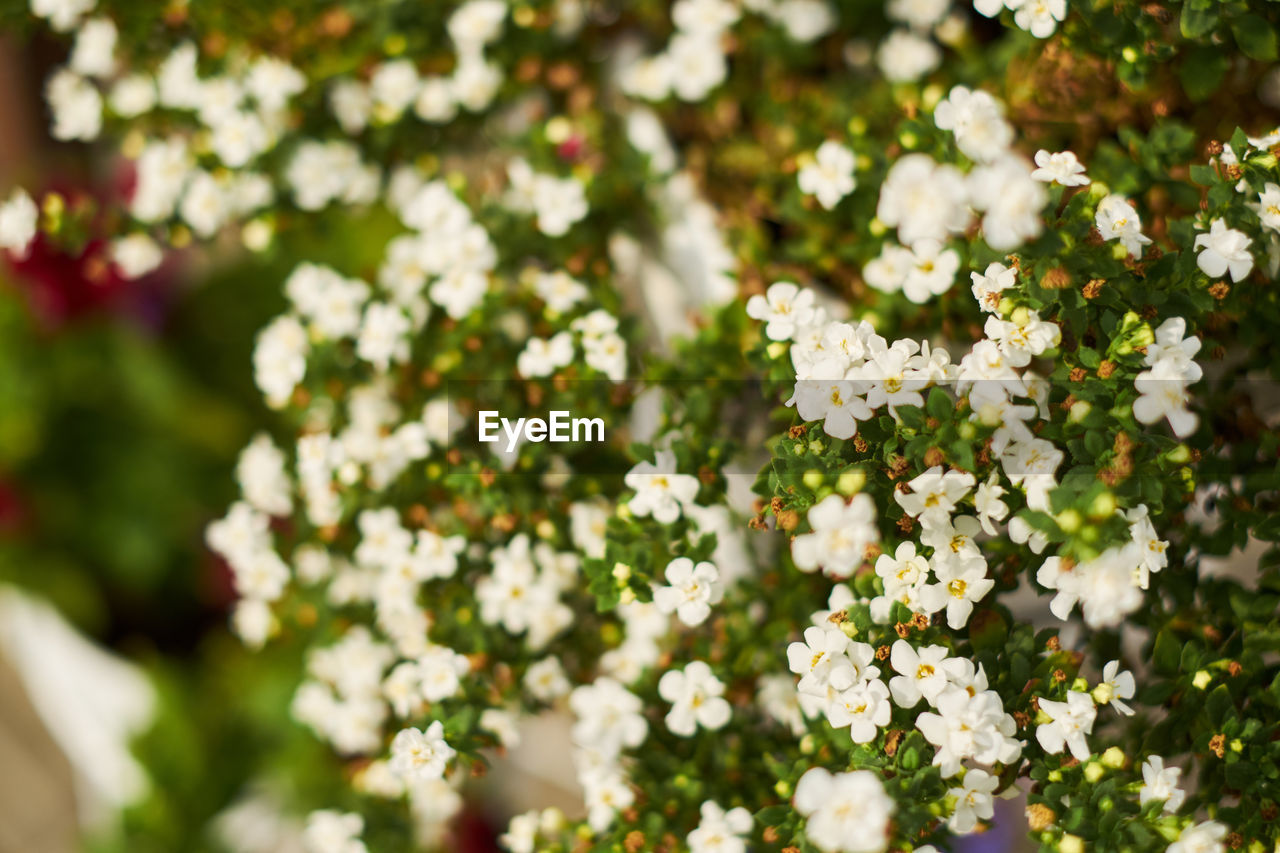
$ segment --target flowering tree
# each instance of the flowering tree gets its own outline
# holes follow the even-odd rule
[[[287,637],[310,645],[291,714],[338,754],[351,784],[328,802],[307,802],[306,845],[316,853],[430,846],[457,805],[456,788],[518,737],[522,715],[568,712],[584,811],[517,815],[503,839],[509,850],[914,851],[983,829],[998,797],[1024,794],[1030,834],[1045,850],[1267,850],[1280,842],[1280,647],[1276,420],[1268,384],[1279,368],[1280,175],[1277,150],[1276,10],[1256,1],[1105,4],[794,0],[522,3],[280,5],[233,14],[219,5],[33,0],[30,13],[75,42],[45,90],[58,139],[115,139],[136,174],[103,259],[127,276],[144,274],[172,251],[245,251],[288,263],[284,311],[259,333],[251,369],[271,411],[237,467],[242,496],[208,531],[208,544],[230,564],[240,598],[232,624],[250,647]],[[77,213],[17,190],[0,211],[0,245],[19,258],[35,235],[75,240]],[[483,436],[483,412],[525,419],[556,412],[604,425],[602,440],[549,441],[548,424]]]

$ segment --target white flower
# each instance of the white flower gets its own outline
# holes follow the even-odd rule
[[[269,406],[282,409],[305,374],[309,347],[305,330],[295,317],[286,315],[278,318],[259,333],[253,355],[256,384],[266,397]]]
[[[1168,565],[1168,542],[1159,538],[1151,521],[1147,507],[1141,505],[1126,513],[1126,517],[1130,522],[1129,528],[1131,537],[1141,550],[1142,560],[1138,570],[1138,586],[1143,589],[1147,589],[1149,585],[1149,575],[1160,571]]]
[[[376,115],[380,120],[388,122],[398,118],[417,98],[420,79],[413,63],[408,60],[402,59],[380,64],[370,78],[369,90],[375,106]]]
[[[1091,692],[1093,699],[1099,704],[1111,704],[1119,713],[1129,716],[1134,714],[1133,709],[1121,700],[1134,698],[1136,688],[1135,679],[1131,672],[1119,670],[1119,660],[1112,660],[1104,665],[1102,680]]]
[[[918,650],[905,640],[896,640],[891,649],[890,663],[894,671],[900,674],[890,680],[889,685],[895,704],[906,709],[915,705],[923,698],[932,703],[947,686],[947,674],[943,664],[948,658],[948,651],[944,646],[930,645]]]
[[[867,547],[879,540],[874,503],[869,495],[860,493],[847,503],[840,495],[831,494],[810,509],[806,518],[813,532],[796,536],[791,543],[792,557],[798,569],[810,573],[821,567],[828,576],[840,578],[851,576],[865,560]]]
[[[206,238],[210,237],[220,229],[230,214],[228,199],[223,187],[215,177],[202,170],[197,170],[192,176],[182,199],[179,212],[183,220],[201,237]]]
[[[684,33],[678,33],[672,37],[666,51],[670,66],[670,85],[677,98],[689,102],[698,102],[724,81],[727,74],[727,64],[724,53],[716,39]]]
[[[644,461],[638,463],[623,477],[626,487],[636,492],[627,505],[632,514],[641,517],[651,515],[658,523],[669,524],[675,522],[680,516],[683,507],[694,503],[700,487],[698,479],[691,475],[676,473],[676,461],[673,451],[656,451],[654,464]]]
[[[975,485],[975,478],[971,473],[957,470],[943,470],[941,465],[932,467],[908,482],[911,492],[895,491],[894,498],[909,516],[940,521],[949,517],[954,511],[958,503],[966,497]]]
[[[401,362],[408,358],[408,342],[405,336],[411,331],[411,323],[399,306],[378,302],[371,302],[366,308],[361,324],[356,347],[357,355],[380,371],[386,371],[391,361]]]
[[[989,94],[981,90],[973,91],[963,86],[955,86],[948,96],[936,106],[934,113],[935,124],[940,129],[954,131],[959,150],[973,160],[980,163],[989,163],[997,159],[1007,151],[1013,138],[1013,129],[1003,118],[1001,104]]]
[[[959,631],[967,624],[975,602],[982,600],[994,586],[994,581],[986,576],[987,568],[985,560],[980,557],[971,560],[945,561],[935,565],[935,575],[945,596],[948,627]]]
[[[1210,278],[1221,278],[1229,272],[1232,282],[1238,282],[1252,271],[1254,262],[1253,257],[1249,251],[1250,239],[1241,231],[1227,227],[1225,221],[1219,218],[1212,221],[1208,234],[1200,234],[1195,238],[1194,247],[1201,250],[1197,257],[1197,265]]]
[[[908,272],[915,265],[915,257],[912,250],[885,242],[879,256],[867,262],[863,269],[863,278],[869,286],[886,293],[894,293],[900,290]]]
[[[407,781],[426,781],[442,778],[448,763],[456,756],[456,751],[448,745],[443,736],[443,724],[438,720],[431,723],[425,732],[415,728],[408,728],[399,732],[392,741],[389,765],[391,770]]]
[[[559,659],[554,657],[547,657],[530,665],[525,674],[523,681],[525,689],[535,698],[544,702],[549,702],[568,694],[571,688]]]
[[[53,115],[52,135],[57,139],[91,141],[97,137],[101,129],[103,103],[100,94],[95,86],[73,71],[64,68],[53,75],[46,86],[46,99]]]
[[[1009,508],[1001,498],[1007,491],[998,483],[998,473],[993,471],[988,481],[978,485],[975,495],[974,500],[977,517],[984,531],[989,535],[996,535],[995,522],[1003,521],[1009,513]]]
[[[930,30],[945,17],[951,6],[950,0],[890,0],[886,9],[887,15],[892,19],[909,25],[918,31],[923,32]]]
[[[687,665],[683,671],[670,670],[661,677],[658,684],[659,695],[673,706],[664,719],[671,733],[686,737],[693,736],[698,726],[710,730],[720,729],[729,722],[731,715],[730,704],[722,697],[726,687],[713,673],[705,662],[695,660]]]
[[[470,661],[466,656],[458,653],[447,647],[431,645],[417,660],[418,674],[423,698],[430,702],[437,702],[456,694],[461,686],[460,678],[470,671]]]
[[[900,241],[910,246],[921,240],[931,239],[942,243],[949,235],[963,232],[971,219],[964,176],[954,166],[937,164],[929,156],[917,153],[903,156],[891,167],[881,188],[876,215],[886,225],[897,227]]]
[[[536,175],[533,200],[537,227],[545,235],[554,237],[566,234],[571,226],[585,217],[588,211],[588,206],[583,185],[573,177],[561,179],[551,175]]]
[[[941,52],[933,41],[902,28],[896,28],[882,41],[876,55],[877,63],[887,80],[896,83],[917,81],[937,68],[941,61]]]
[[[6,249],[20,257],[24,257],[36,235],[38,216],[38,210],[33,200],[23,189],[19,188],[13,191],[8,200],[0,204],[0,249]]]
[[[793,395],[787,402],[788,406],[795,405],[800,417],[806,421],[823,421],[825,433],[835,438],[844,439],[852,438],[857,433],[857,421],[870,419],[875,413],[858,391],[865,383],[841,380],[825,381],[815,378],[798,380]]]
[[[577,718],[572,730],[572,737],[577,744],[595,749],[612,757],[626,747],[635,748],[643,742],[648,732],[648,726],[642,712],[644,707],[641,699],[611,678],[602,677],[589,684],[575,688],[570,695],[569,706]]]
[[[828,625],[823,627],[811,626],[804,631],[804,642],[792,642],[787,649],[787,658],[790,671],[801,676],[797,689],[801,692],[824,697],[828,694],[828,686],[841,691],[851,686],[858,675],[846,653],[850,643],[848,636],[837,628]]]
[[[1140,806],[1145,807],[1150,801],[1164,801],[1164,814],[1173,814],[1179,809],[1186,797],[1186,792],[1178,787],[1181,769],[1177,767],[1165,767],[1162,756],[1152,755],[1142,766],[1143,784],[1139,792]]]
[[[1223,839],[1227,836],[1228,830],[1226,826],[1213,820],[1208,820],[1197,824],[1190,825],[1183,829],[1176,841],[1168,846],[1167,853],[1223,853],[1226,849]]]
[[[1138,214],[1131,204],[1123,198],[1114,194],[1106,196],[1099,204],[1095,216],[1096,225],[1104,240],[1119,239],[1130,254],[1140,258],[1142,254],[1142,246],[1151,243],[1150,239],[1141,233],[1141,223]]]
[[[1191,398],[1187,390],[1187,381],[1179,368],[1171,362],[1159,362],[1151,369],[1140,373],[1135,379],[1135,387],[1140,395],[1133,403],[1133,415],[1139,422],[1149,425],[1166,418],[1174,434],[1180,438],[1190,436],[1198,428],[1198,416],[1187,408]]]
[[[1180,317],[1169,317],[1155,331],[1155,342],[1147,347],[1144,363],[1151,368],[1160,363],[1165,363],[1175,368],[1187,381],[1198,381],[1202,375],[1201,367],[1193,360],[1201,347],[1201,341],[1193,335],[1186,335],[1186,320]]]
[[[302,835],[302,844],[307,853],[366,853],[367,849],[359,837],[364,829],[364,819],[359,813],[344,813],[332,810],[317,810],[308,815]]]
[[[112,86],[109,97],[109,105],[116,114],[124,118],[133,118],[150,111],[156,105],[157,95],[154,79],[144,74],[132,74],[120,79]]]
[[[660,54],[656,56],[639,58],[622,70],[620,77],[620,86],[625,93],[633,97],[649,101],[660,101],[670,94],[673,70],[672,64],[666,55]]]
[[[853,191],[856,185],[854,174],[855,160],[853,152],[845,146],[829,139],[821,145],[813,155],[812,160],[806,163],[798,172],[798,182],[800,190],[807,194],[816,196],[821,205],[829,210],[835,207],[841,199]]]
[[[1026,0],[1015,8],[1015,24],[1038,38],[1048,38],[1056,29],[1057,23],[1063,21],[1066,15],[1066,0]]]
[[[1267,182],[1256,203],[1248,203],[1248,206],[1258,214],[1262,228],[1280,234],[1280,185],[1271,182]]]
[[[746,309],[748,316],[766,323],[765,334],[770,340],[781,341],[792,339],[800,329],[811,323],[815,315],[813,291],[806,289],[801,289],[793,283],[784,281],[772,284],[765,295],[754,294],[748,301]]]
[[[955,810],[948,821],[949,829],[960,835],[966,835],[976,831],[979,820],[991,820],[994,814],[994,800],[993,795],[999,783],[999,779],[980,769],[973,768],[966,771],[961,787],[948,789],[947,795],[956,799]]]
[[[571,333],[563,331],[548,339],[530,338],[525,348],[517,358],[516,366],[519,373],[526,378],[535,378],[549,376],[557,370],[570,364],[573,359],[574,350]]]
[[[997,262],[991,262],[983,273],[971,272],[972,292],[982,311],[989,313],[997,313],[1002,291],[1017,285],[1017,271]]]
[[[945,594],[940,586],[927,584],[929,576],[928,561],[918,553],[914,542],[907,541],[899,544],[892,556],[886,553],[879,556],[875,564],[875,572],[882,580],[883,594],[872,599],[870,606],[872,619],[880,623],[887,623],[894,602],[899,602],[914,612],[933,613],[945,604]]]
[[[565,313],[590,296],[586,285],[561,270],[547,273],[540,273],[535,277],[533,287],[538,296],[550,310],[559,313]]]
[[[1091,180],[1084,174],[1085,168],[1079,161],[1075,154],[1069,150],[1055,153],[1040,149],[1034,157],[1037,168],[1030,174],[1033,179],[1047,183],[1057,183],[1063,186],[1087,186]]]
[[[114,53],[118,33],[115,25],[109,18],[95,18],[81,24],[68,65],[72,71],[87,77],[108,77],[113,73],[115,66]]]
[[[726,0],[678,0],[671,8],[671,20],[678,29],[691,35],[711,37],[718,36],[740,18],[740,12],[735,4]]]
[[[301,72],[285,61],[272,56],[262,56],[255,60],[248,72],[245,79],[246,88],[263,109],[274,112],[282,109],[286,106],[289,99],[302,92],[306,86],[306,78]]]
[[[163,260],[163,252],[157,243],[145,233],[134,233],[113,241],[111,248],[111,255],[113,263],[122,276],[129,279],[138,278],[156,269]]]
[[[878,736],[879,728],[889,724],[892,708],[889,700],[890,692],[882,680],[875,679],[856,683],[851,687],[840,692],[827,707],[827,721],[835,728],[848,727],[853,743],[869,743]]]
[[[502,0],[469,0],[452,13],[447,24],[448,33],[458,51],[465,54],[477,52],[500,36],[508,5]]]
[[[830,32],[837,22],[836,14],[825,0],[780,0],[772,9],[772,16],[783,28],[789,38],[803,44],[811,42]]]
[[[960,262],[958,253],[952,249],[945,249],[936,240],[922,239],[912,245],[912,264],[908,269],[901,285],[902,292],[911,301],[917,304],[923,304],[933,296],[941,295],[949,290],[953,284]]]
[[[695,564],[688,557],[677,557],[667,564],[664,574],[667,585],[654,588],[654,602],[662,613],[676,613],[681,622],[690,626],[700,625],[710,614],[711,606],[719,601],[723,595],[723,586],[720,582],[720,574],[714,564],[705,561]]]
[[[1042,211],[1048,199],[1044,185],[1033,179],[1029,165],[1018,156],[1006,155],[989,164],[974,169],[966,178],[972,207],[984,212],[982,221],[983,237],[990,247],[1000,250],[1012,249],[1038,236],[1043,230]]]
[[[31,0],[30,9],[32,14],[38,17],[47,19],[54,30],[61,32],[70,30],[75,27],[83,15],[87,14],[96,5],[96,0]]]
[[[1039,708],[1052,722],[1037,725],[1036,730],[1037,741],[1045,751],[1051,754],[1061,753],[1065,747],[1069,749],[1073,757],[1079,761],[1085,761],[1091,754],[1085,736],[1091,733],[1096,716],[1094,700],[1085,692],[1069,691],[1065,702],[1052,701],[1043,698],[1039,699]]]
[[[807,771],[798,782],[793,800],[796,810],[806,817],[805,833],[809,840],[825,853],[879,853],[887,848],[890,821],[895,805],[874,773],[863,770],[833,774],[823,768],[815,767]]]
[[[1018,726],[1011,715],[1005,713],[998,694],[980,689],[985,682],[984,677],[969,685],[953,684],[943,690],[934,701],[938,713],[924,712],[916,718],[916,725],[928,741],[937,748],[933,761],[945,779],[961,771],[963,760],[970,759],[981,764],[1009,764],[1016,761],[1021,754],[1022,742],[1013,738]],[[960,670],[960,661],[947,661],[957,674]]]
[[[736,807],[727,812],[714,801],[708,800],[701,805],[701,819],[697,828],[690,832],[685,841],[691,853],[746,853],[747,845],[743,837],[750,833],[753,821],[750,813],[744,807]]]

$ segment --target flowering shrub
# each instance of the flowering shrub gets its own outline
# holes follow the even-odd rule
[[[236,578],[235,630],[253,648],[284,634],[310,644],[291,714],[338,754],[352,785],[338,802],[306,803],[308,851],[404,849],[411,828],[430,845],[457,806],[456,788],[518,739],[523,715],[568,713],[584,810],[517,815],[503,839],[508,849],[914,851],[984,829],[999,797],[1025,795],[1029,832],[1045,850],[1266,850],[1280,843],[1280,650],[1276,419],[1268,383],[1277,373],[1280,166],[1274,121],[1277,13],[1266,3],[829,3],[824,0],[410,4],[259,9],[234,18],[213,3],[165,6],[34,0],[29,12],[75,37],[68,62],[45,89],[58,139],[116,138],[136,175],[104,262],[141,276],[171,251],[247,251],[288,263],[283,312],[259,333],[251,367],[271,416],[236,468],[242,496],[207,533]],[[20,258],[37,232],[72,240],[74,217],[17,189],[0,210],[0,245]],[[604,425],[604,441],[553,442],[530,427],[483,441],[481,413],[527,418],[559,412]]]

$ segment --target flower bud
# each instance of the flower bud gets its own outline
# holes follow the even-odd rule
[[[1125,753],[1119,747],[1113,746],[1105,751],[1101,757],[1102,764],[1112,769],[1122,769],[1127,760]]]
[[[1193,686],[1201,690],[1205,689],[1212,681],[1212,675],[1208,672],[1204,670],[1200,670],[1193,676]]]
[[[866,480],[865,473],[860,469],[855,468],[843,472],[838,479],[836,485],[836,491],[847,497],[851,496],[861,490],[865,484]]]
[[[1099,762],[1091,761],[1085,765],[1084,772],[1084,776],[1087,781],[1092,784],[1096,784],[1101,779],[1105,773],[1105,769]]]
[[[1079,837],[1069,834],[1064,834],[1062,838],[1059,842],[1058,849],[1061,853],[1084,853],[1085,849],[1084,843]]]
[[[803,484],[808,488],[815,491],[824,483],[824,475],[822,471],[817,469],[809,469],[803,474],[802,479]]]

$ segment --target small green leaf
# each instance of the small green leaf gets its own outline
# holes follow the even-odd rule
[[[1232,31],[1238,45],[1243,53],[1250,58],[1261,61],[1274,61],[1277,57],[1277,38],[1275,30],[1266,20],[1255,14],[1247,14],[1232,22]]]
[[[1188,39],[1197,39],[1207,34],[1215,28],[1218,22],[1217,3],[1212,0],[1190,0],[1183,7],[1180,19],[1180,29],[1183,36]]]
[[[1182,645],[1169,629],[1164,628],[1157,635],[1153,651],[1153,662],[1158,673],[1165,675],[1177,675],[1182,648]]]
[[[1216,725],[1221,725],[1234,710],[1234,703],[1228,687],[1224,685],[1218,685],[1209,695],[1206,701],[1206,710],[1212,722]]]

